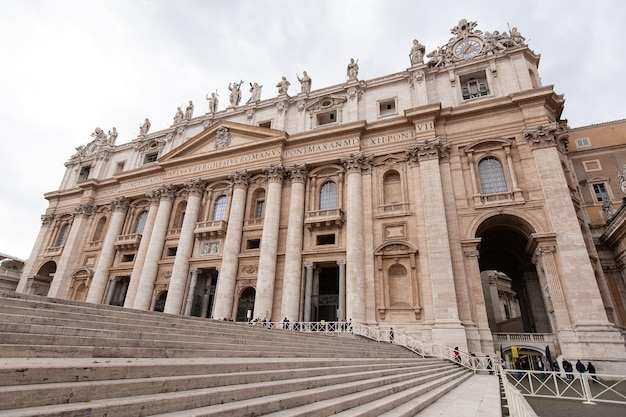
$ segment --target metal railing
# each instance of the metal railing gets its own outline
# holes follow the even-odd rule
[[[594,374],[574,372],[565,373],[561,372],[517,370],[509,370],[505,369],[502,371],[503,379],[513,388],[525,396],[578,400],[588,404],[599,402],[622,404],[626,405],[626,376],[611,374]]]
[[[390,337],[390,329],[371,327],[355,322],[268,322],[256,321],[249,324],[263,327],[305,332],[340,333],[348,333],[363,337],[380,342],[390,342],[403,347],[423,357],[434,357],[452,361],[475,372],[482,371],[495,372],[494,365],[494,358],[487,356],[477,356],[460,351],[455,352],[453,347],[430,343],[394,330],[393,341]]]

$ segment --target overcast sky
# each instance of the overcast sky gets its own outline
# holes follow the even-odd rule
[[[426,45],[427,53],[446,43],[451,36],[450,30],[463,18],[478,23],[477,29],[491,32],[517,27],[533,51],[541,55],[539,70],[543,85],[553,85],[556,92],[566,97],[564,116],[572,128],[626,118],[623,98],[626,93],[626,61],[623,44],[626,3],[622,0],[427,1],[417,0],[287,0],[0,0],[0,142],[2,146],[0,212],[0,251],[27,260],[41,225],[40,219],[48,205],[42,194],[57,189],[65,172],[65,164],[77,146],[87,144],[96,126],[107,132],[115,125],[119,133],[117,145],[134,140],[145,117],[150,117],[153,132],[170,126],[177,107],[194,101],[196,117],[208,110],[205,94],[218,90],[221,110],[227,103],[229,81],[257,82],[264,86],[261,99],[277,96],[275,85],[283,75],[291,82],[290,94],[300,91],[296,76],[306,70],[313,80],[313,90],[345,82],[345,67],[351,57],[359,58],[359,78],[365,80],[405,70],[409,65],[408,53],[414,38]],[[244,103],[249,95],[244,88]]]

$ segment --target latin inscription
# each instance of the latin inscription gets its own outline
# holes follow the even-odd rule
[[[301,155],[309,154],[333,150],[341,148],[354,146],[359,144],[359,138],[352,138],[350,139],[340,140],[319,144],[306,146],[293,149],[285,150],[283,153],[283,157],[286,158],[294,156]]]

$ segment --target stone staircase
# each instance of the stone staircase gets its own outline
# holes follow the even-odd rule
[[[171,315],[20,294],[2,293],[0,297],[0,416],[262,416],[413,416],[473,374],[451,362],[430,358],[422,358],[399,346],[365,339],[349,334],[321,334],[258,327],[245,324]]]

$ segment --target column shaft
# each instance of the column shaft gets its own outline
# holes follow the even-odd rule
[[[122,197],[115,200],[111,203],[112,214],[106,234],[102,244],[102,249],[100,253],[93,278],[87,295],[86,302],[98,304],[102,302],[109,275],[109,270],[113,263],[116,251],[115,242],[122,230],[126,213],[129,203],[126,198]]]
[[[276,269],[276,261],[278,245],[283,174],[283,170],[282,166],[274,166],[265,170],[268,177],[266,205],[261,242],[261,248],[259,258],[255,304],[254,308],[256,317],[263,318],[271,320],[272,316]]]
[[[298,320],[300,303],[302,268],[302,254],[304,214],[305,188],[304,182],[306,173],[304,169],[298,170],[294,169],[290,173],[292,179],[286,247],[281,308],[282,308],[282,317],[286,317],[291,321]]]
[[[201,198],[205,184],[201,181],[193,181],[187,184],[189,194],[179,240],[167,297],[164,309],[164,313],[171,314],[181,314],[189,273],[189,259],[191,258],[195,239],[195,231],[201,204]]]
[[[234,184],[234,188],[228,221],[228,225],[222,253],[222,263],[220,269],[219,282],[215,299],[214,318],[232,318],[235,292],[236,280],[238,272],[238,256],[240,251],[246,200],[247,189],[249,177],[246,172],[240,172],[230,177]]]
[[[158,263],[161,258],[167,232],[174,194],[174,190],[170,186],[160,190],[161,194],[161,198],[147,252],[135,299],[134,308],[142,310],[148,310],[151,305],[155,283],[157,276],[159,267]]]
[[[308,262],[305,265],[306,274],[305,277],[305,288],[304,311],[303,322],[311,322],[311,303],[312,299],[313,279],[313,271],[315,267],[314,263]]]

